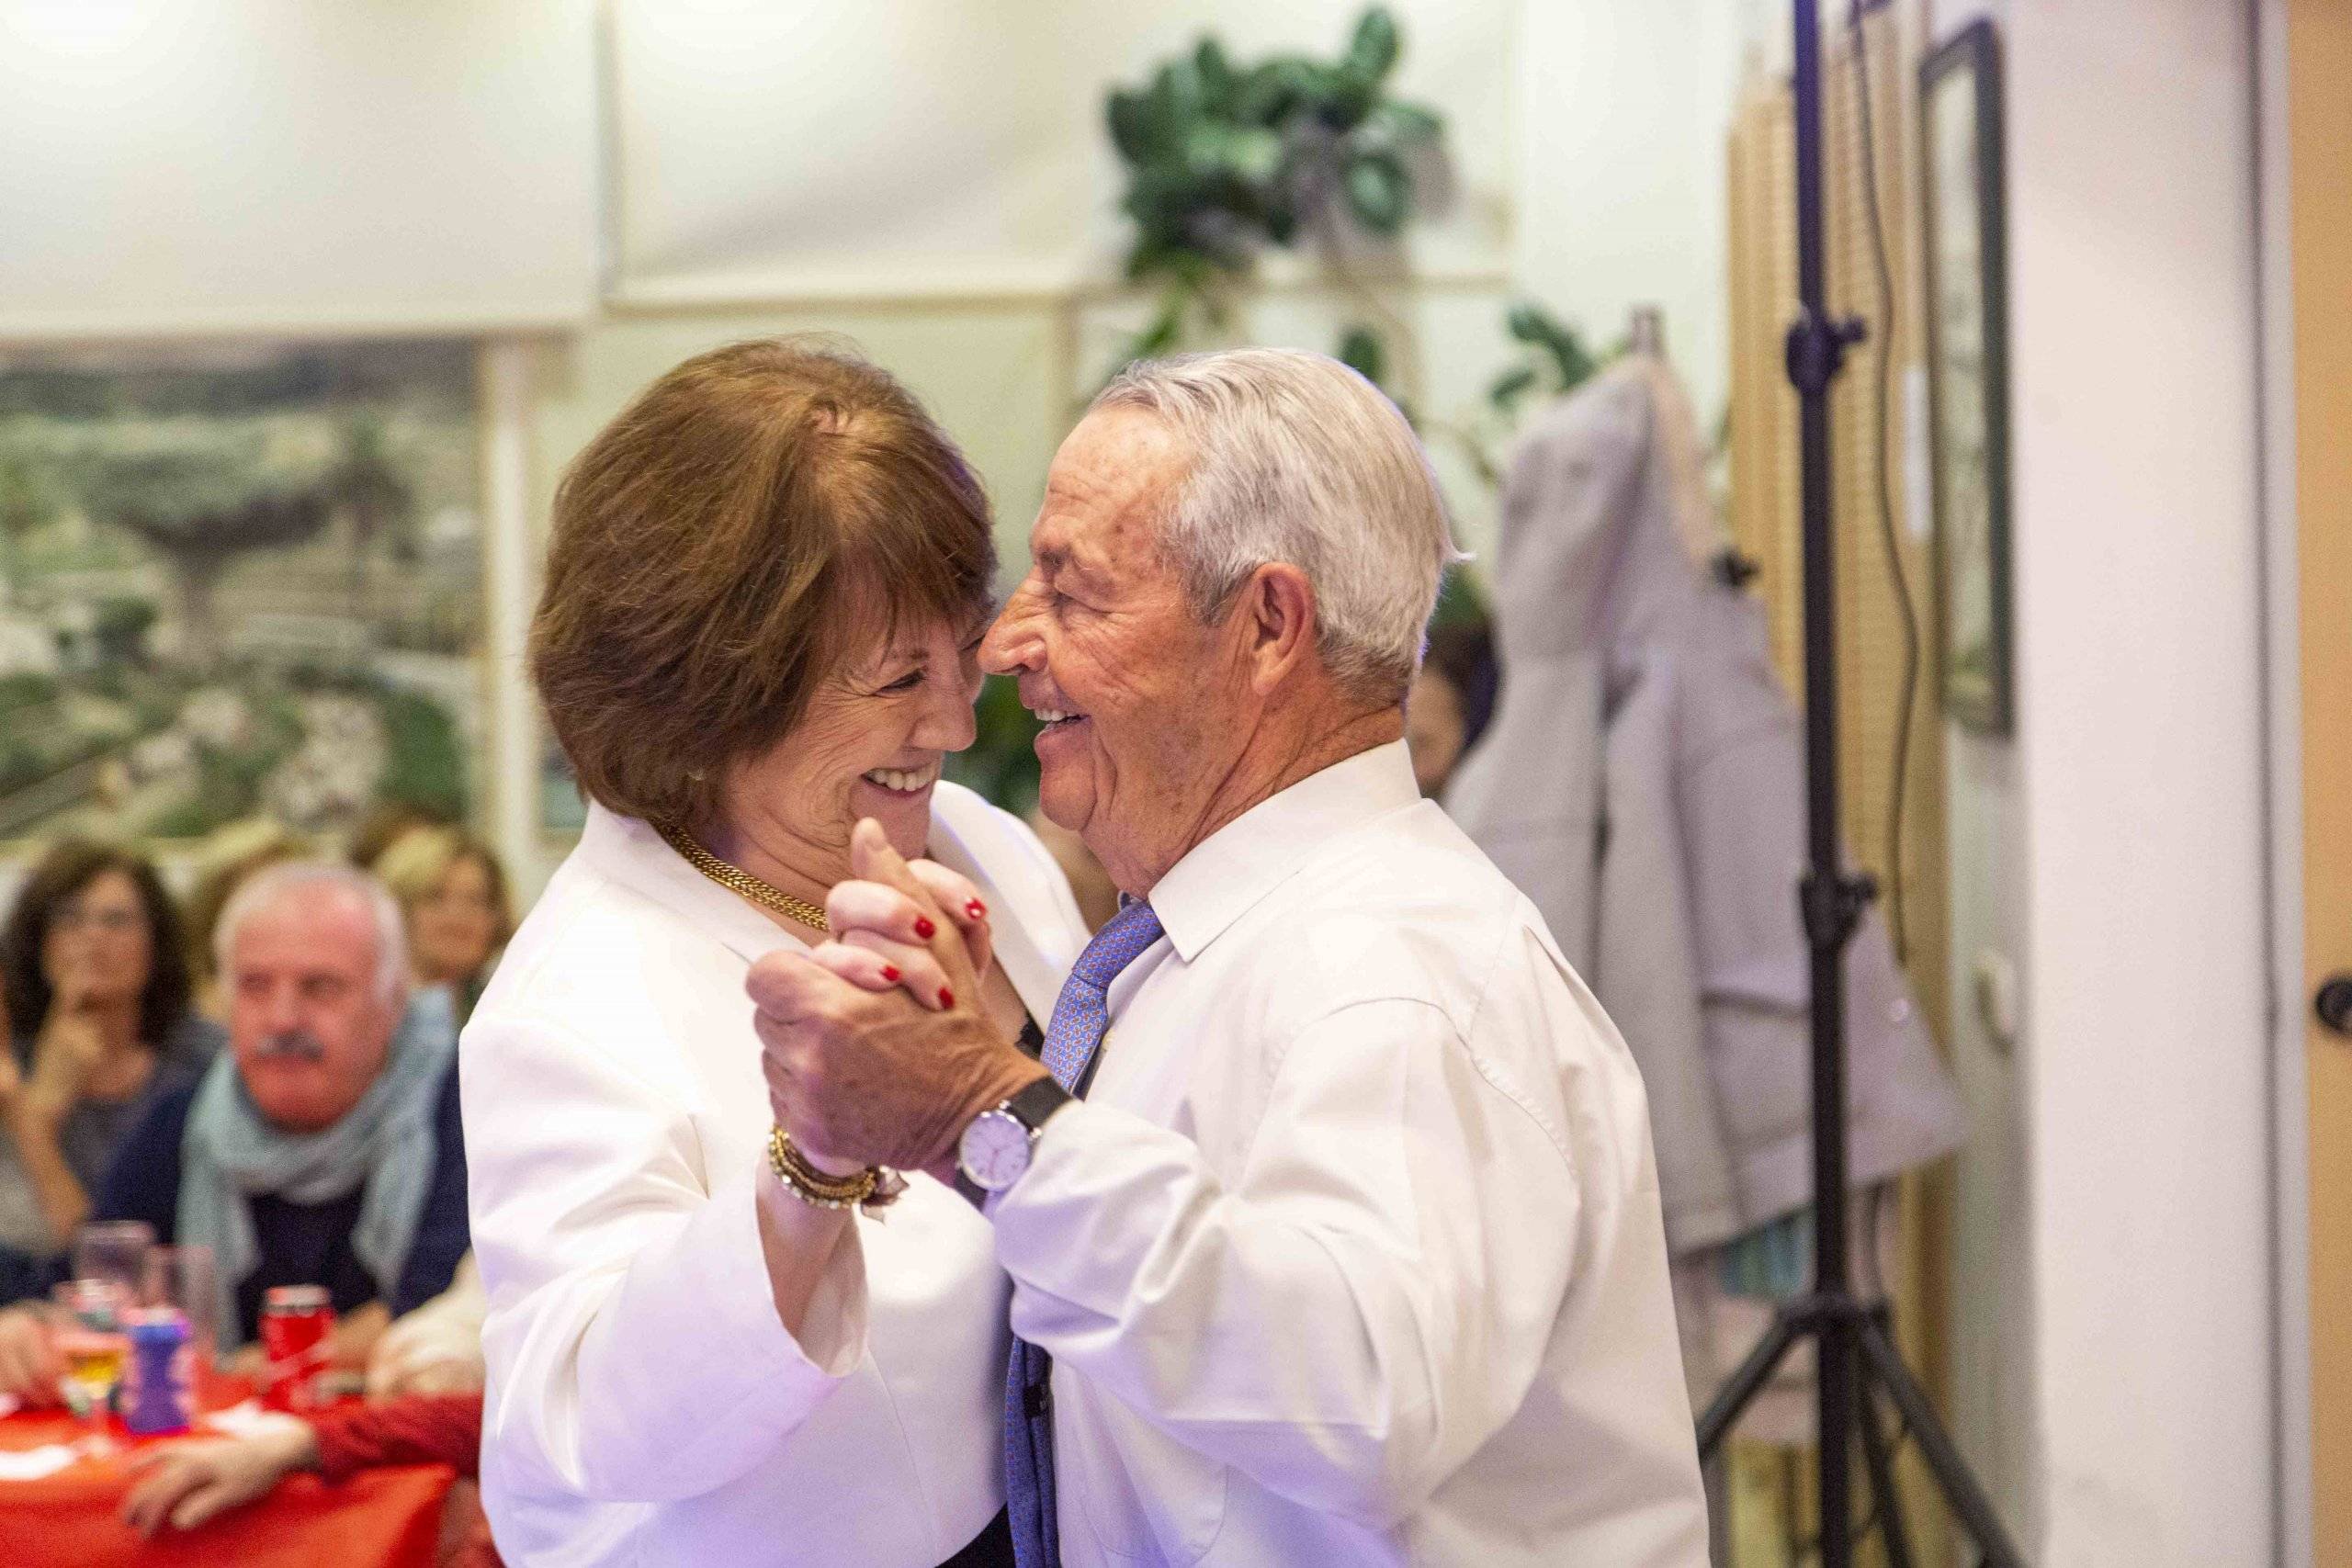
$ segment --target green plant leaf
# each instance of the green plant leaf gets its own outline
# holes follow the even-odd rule
[[[1297,211],[1286,197],[1277,197],[1270,201],[1264,211],[1263,220],[1268,236],[1272,243],[1286,247],[1295,240],[1299,220]]]
[[[1378,104],[1367,118],[1366,130],[1377,134],[1390,145],[1402,148],[1435,142],[1442,136],[1443,122],[1441,116],[1425,106],[1390,98]]]
[[[1566,390],[1583,382],[1599,367],[1599,362],[1573,329],[1565,325],[1537,304],[1523,302],[1510,309],[1507,318],[1507,329],[1512,337],[1539,350],[1545,356],[1555,375],[1556,389]]]
[[[1138,337],[1139,351],[1165,352],[1204,326],[1215,327],[1264,245],[1295,246],[1338,209],[1369,234],[1396,235],[1414,214],[1415,191],[1408,154],[1440,142],[1444,122],[1426,106],[1388,99],[1383,87],[1398,65],[1403,41],[1392,12],[1376,4],[1357,18],[1344,49],[1330,60],[1290,53],[1238,60],[1214,36],[1201,36],[1187,51],[1155,64],[1147,76],[1106,94],[1103,122],[1126,172],[1119,206],[1135,225],[1125,265],[1130,281],[1162,283],[1181,303],[1160,311]],[[1363,354],[1376,379],[1386,360],[1377,337],[1351,338],[1348,352]]]
[[[1200,116],[1199,79],[1188,60],[1163,64],[1156,73],[1145,96],[1148,143],[1163,149],[1180,146],[1188,127]]]
[[[1323,71],[1315,102],[1315,114],[1322,124],[1341,135],[1354,130],[1363,124],[1379,100],[1379,82],[1349,63]]]
[[[1494,381],[1488,391],[1488,401],[1499,411],[1509,412],[1525,393],[1534,386],[1539,373],[1532,366],[1521,365],[1504,373]]]
[[[1306,62],[1294,57],[1275,57],[1261,62],[1242,74],[1233,100],[1233,117],[1238,123],[1271,127],[1284,121],[1307,96],[1301,70]]]
[[[1186,169],[1194,175],[1208,179],[1225,178],[1252,188],[1271,182],[1283,166],[1285,150],[1282,138],[1274,131],[1259,128],[1238,127],[1213,120],[1196,121],[1187,129],[1184,147]]]
[[[1204,37],[1196,46],[1193,61],[1204,106],[1220,116],[1229,115],[1238,96],[1239,80],[1221,45],[1213,37]]]
[[[1394,69],[1400,53],[1400,39],[1396,21],[1385,8],[1376,6],[1367,10],[1358,22],[1347,52],[1346,65],[1375,85]]]
[[[1535,344],[1542,342],[1544,332],[1544,314],[1537,307],[1523,303],[1510,307],[1506,319],[1506,328],[1511,337],[1523,343]]]
[[[1385,349],[1383,340],[1374,330],[1357,323],[1345,330],[1335,357],[1376,385],[1383,384],[1385,369]]]
[[[1151,120],[1145,95],[1121,90],[1113,90],[1106,102],[1106,121],[1114,147],[1125,162],[1132,164],[1145,162],[1151,150]]]
[[[1393,235],[1402,228],[1409,205],[1409,181],[1401,162],[1391,152],[1377,149],[1357,152],[1350,161],[1344,173],[1344,186],[1349,209],[1365,229],[1378,235]]]
[[[1466,572],[1457,568],[1444,574],[1430,624],[1433,627],[1491,623],[1491,615],[1475,580]]]
[[[1171,305],[1163,309],[1138,336],[1134,345],[1132,357],[1139,358],[1158,356],[1168,352],[1181,337],[1182,311],[1180,307]]]

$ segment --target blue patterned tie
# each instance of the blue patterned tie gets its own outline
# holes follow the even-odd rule
[[[1058,1534],[1050,1408],[1046,1397],[1051,1358],[1043,1350],[1015,1337],[1008,1373],[1005,1416],[1006,1485],[1011,1529],[1019,1568],[1059,1568]],[[1076,1092],[1107,1028],[1107,990],[1116,976],[1162,935],[1160,921],[1147,902],[1127,902],[1082,951],[1057,998],[1042,1052],[1042,1063],[1064,1089]]]

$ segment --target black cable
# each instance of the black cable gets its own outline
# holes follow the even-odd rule
[[[1905,650],[1904,671],[1892,759],[1893,782],[1886,852],[1889,920],[1894,956],[1899,966],[1907,959],[1903,850],[1910,744],[1920,670],[1922,638],[1916,604],[1901,558],[1887,465],[1894,295],[1884,225],[1878,191],[1867,35],[1863,24],[1867,0],[1852,0],[1849,17],[1859,109],[1861,182],[1882,319],[1874,334],[1873,486],[1886,566],[1901,613]]]

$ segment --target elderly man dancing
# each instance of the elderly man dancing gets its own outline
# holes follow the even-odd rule
[[[1452,544],[1441,500],[1410,428],[1376,389],[1320,355],[1253,350],[1139,366],[1114,382],[1059,450],[1031,542],[1034,564],[982,651],[1041,717],[1042,807],[1099,855],[1128,901],[1079,960],[1055,1006],[1040,1064],[989,1023],[934,867],[912,875],[872,824],[858,832],[859,880],[833,890],[833,942],[761,960],[748,980],[786,1131],[813,1159],[953,1171],[985,1210],[1012,1287],[1007,1488],[1023,1562],[1700,1565],[1706,1558],[1704,1507],[1678,1355],[1644,1090],[1627,1052],[1527,902],[1414,786],[1401,708]]]

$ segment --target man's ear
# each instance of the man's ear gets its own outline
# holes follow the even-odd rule
[[[1256,569],[1240,591],[1238,608],[1242,624],[1244,657],[1250,666],[1252,687],[1261,695],[1273,692],[1315,654],[1317,641],[1317,608],[1313,589],[1303,571],[1287,562],[1270,562]]]

